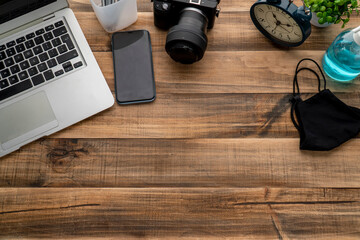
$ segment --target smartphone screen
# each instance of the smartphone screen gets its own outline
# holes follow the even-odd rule
[[[150,35],[148,31],[144,30],[140,30],[138,31],[131,31],[114,33],[112,37],[112,42],[114,65],[115,83],[116,99],[119,104],[126,104],[146,102],[150,102],[155,100],[156,93],[154,77],[152,54]]]

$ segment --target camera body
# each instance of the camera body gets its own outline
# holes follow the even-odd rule
[[[167,36],[165,48],[170,57],[177,62],[185,64],[191,64],[195,62],[200,61],[203,57],[207,47],[208,39],[206,34],[207,30],[214,27],[215,18],[219,16],[220,10],[218,7],[220,0],[151,0],[154,4],[154,25],[162,29],[170,29]]]
[[[219,16],[220,10],[218,9],[218,5],[220,2],[220,0],[151,0],[155,3],[153,4],[154,12],[154,24],[158,27],[165,30],[170,28],[178,23],[180,14],[182,10],[189,7],[198,9],[205,15],[208,20],[208,24],[207,29],[213,28],[215,22],[215,18]]]

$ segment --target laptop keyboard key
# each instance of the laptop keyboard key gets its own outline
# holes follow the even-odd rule
[[[6,49],[5,45],[0,45],[0,51],[2,51]]]
[[[27,41],[28,40],[35,37],[35,34],[33,33],[28,34],[26,36]]]
[[[19,44],[25,41],[25,37],[21,37],[17,39],[16,42],[18,44]]]
[[[38,73],[37,68],[35,67],[31,67],[33,68],[29,68],[28,71],[29,75],[32,76],[33,76]]]
[[[65,72],[69,72],[69,71],[73,70],[73,66],[72,65],[66,68],[64,68]]]
[[[6,78],[10,76],[10,71],[7,69],[4,70],[0,72],[2,78]]]
[[[65,44],[62,45],[57,48],[57,49],[59,53],[60,54],[65,53],[67,50],[67,48]]]
[[[30,67],[30,65],[28,61],[24,61],[20,63],[20,66],[22,70],[24,70]]]
[[[65,26],[63,26],[54,30],[53,31],[54,36],[57,37],[62,35],[66,33],[67,33],[67,28],[66,30]]]
[[[82,66],[84,64],[80,61],[74,64],[74,68],[78,68]]]
[[[54,78],[54,74],[53,74],[52,70],[47,70],[49,71],[46,71],[43,73],[45,78],[47,81],[53,79]]]
[[[65,72],[69,72],[69,71],[73,70],[73,67],[70,61],[68,62],[67,62],[62,65],[65,71]]]
[[[29,60],[29,61],[32,67],[33,66],[39,64],[40,62],[37,56],[34,57],[30,59]]]
[[[75,48],[75,47],[69,35],[70,34],[66,34],[62,36],[61,37],[61,38],[63,42],[64,43],[66,44],[69,50],[71,50]]]
[[[46,27],[45,28],[46,31],[49,31],[54,29],[54,25],[50,24],[52,25],[50,25]]]
[[[10,68],[12,74],[16,74],[16,73],[20,72],[20,67],[17,65],[15,65]]]
[[[54,38],[51,32],[47,32],[49,33],[45,33],[43,36],[46,42],[47,41],[48,41]]]
[[[50,42],[45,42],[42,46],[44,50],[45,51],[46,51],[52,48],[52,46]]]
[[[75,49],[71,51],[57,57],[57,60],[59,64],[61,64],[74,58],[78,56],[78,54],[76,50]]]
[[[9,42],[5,45],[9,48],[12,47],[16,45],[15,41],[10,41],[12,42]]]
[[[44,38],[41,36],[37,36],[39,37],[34,38],[35,43],[38,45],[44,43]]]
[[[24,60],[24,58],[22,54],[18,54],[14,56],[14,59],[16,63],[18,63]]]
[[[19,80],[17,76],[15,75],[10,77],[9,76],[8,81],[9,81],[11,85],[13,85],[19,82]]]
[[[51,58],[58,56],[58,53],[56,49],[55,48],[50,50],[49,49],[48,53]]]
[[[33,51],[35,55],[37,55],[43,52],[43,50],[41,46],[37,46],[33,48]]]
[[[47,65],[44,63],[42,63],[37,66],[40,73],[41,72],[42,72],[48,69]]]
[[[24,44],[20,43],[22,44],[20,44],[15,47],[17,52],[17,53],[21,53],[21,52],[25,51],[25,47]]]
[[[38,74],[40,75],[37,75],[31,78],[32,82],[33,82],[34,86],[38,85],[44,82],[45,82],[45,80],[43,76],[41,75],[43,74]]]
[[[64,72],[63,70],[62,70],[58,70],[60,71],[55,72],[55,76],[59,76],[65,73]]]
[[[67,62],[62,65],[63,67],[64,68],[68,68],[66,67],[72,66],[71,62],[69,61]]]
[[[56,38],[52,40],[52,43],[54,47],[56,47],[60,45],[61,43],[61,42],[60,38]]]
[[[29,49],[35,46],[35,44],[33,40],[32,39],[26,42],[25,43],[26,48],[27,46],[27,49]]]
[[[9,67],[13,65],[14,64],[15,64],[14,60],[11,58],[6,59],[5,62],[4,60],[6,67]]]
[[[6,58],[6,56],[5,52],[0,52],[0,60],[2,60]]]
[[[55,27],[57,27],[57,28],[63,25],[64,25],[63,21],[59,21],[55,23]]]
[[[9,86],[9,84],[7,80],[4,80],[0,81],[0,89],[1,89],[5,88]],[[2,95],[1,93],[0,96]]]
[[[3,70],[5,68],[5,64],[2,62],[0,62],[0,70]]]
[[[46,52],[39,55],[40,62],[43,62],[48,60],[49,58]]]
[[[47,61],[47,64],[49,68],[52,68],[56,66],[57,64],[56,60],[54,59],[49,59],[51,60]]]
[[[21,81],[29,77],[26,71],[22,71],[24,72],[21,72],[18,74],[19,78]]]
[[[42,34],[46,32],[45,31],[44,29],[40,29],[35,32],[37,36]]]
[[[26,58],[27,59],[33,56],[34,56],[32,50],[30,49],[24,52],[25,59]]]
[[[7,55],[8,57],[12,56],[16,54],[15,48],[10,48],[6,50]]]
[[[5,99],[15,95],[28,89],[32,87],[30,80],[26,80],[26,81],[21,82],[18,84],[12,86],[1,91],[0,97],[0,101],[4,100]]]

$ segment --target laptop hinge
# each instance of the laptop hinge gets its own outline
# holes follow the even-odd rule
[[[43,16],[43,21],[46,21],[56,16],[54,15],[56,14],[51,14],[49,15],[48,15],[44,17]]]
[[[56,16],[55,15],[54,13],[51,14],[46,16],[42,18],[40,18],[29,23],[12,30],[9,31],[2,34],[0,34],[0,41],[3,38],[7,37],[11,35],[21,31],[38,24],[42,22],[42,21],[46,21]]]

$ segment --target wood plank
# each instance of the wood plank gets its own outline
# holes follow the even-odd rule
[[[220,8],[221,6],[221,12],[230,12],[249,11],[250,8],[253,3],[254,2],[248,1],[231,0],[227,0],[225,1],[221,1]],[[70,0],[70,6],[73,10],[75,12],[89,12],[93,11],[90,3],[89,0]],[[153,5],[151,1],[149,0],[137,0],[138,12],[152,12],[153,10]],[[300,5],[299,4],[298,0],[296,0],[297,5]]]
[[[186,139],[180,140],[148,139],[45,139],[31,144],[16,152],[0,159],[0,187],[261,187],[265,186],[276,187],[337,187],[356,188],[360,187],[360,177],[359,150],[360,139],[353,140],[330,152],[315,152],[299,151],[299,139]]]
[[[229,0],[223,1],[224,0],[220,1],[221,12],[236,12],[243,11],[248,12],[255,1],[249,1]],[[70,6],[75,12],[87,12],[92,11],[91,5],[89,0],[69,0]],[[137,0],[138,12],[152,12],[153,10],[153,5],[151,1],[152,0]],[[294,3],[298,6],[302,6],[302,2],[299,0],[295,0]]]
[[[313,28],[313,33],[305,43],[299,47],[290,49],[282,48],[273,44],[264,37],[255,27],[251,21],[248,12],[224,12],[217,21],[214,28],[208,32],[208,51],[280,51],[291,52],[297,50],[320,50],[325,51],[330,45],[335,38],[343,29],[339,26],[332,26],[325,29]],[[96,18],[95,14],[91,12],[75,12],[76,16],[93,51],[111,51],[110,44],[111,34],[105,32]],[[159,51],[164,52],[164,48],[166,39],[167,31],[157,29],[153,24],[153,13],[145,12],[141,12],[137,22],[125,30],[146,29],[150,31],[152,42],[153,51]],[[347,27],[357,27],[360,19],[360,16],[353,16],[352,20]]]
[[[249,11],[250,8],[253,3],[254,2],[249,1],[229,0],[225,0],[227,1],[222,1],[220,2],[221,12],[226,12]],[[73,10],[75,12],[89,12],[93,11],[89,0],[70,0],[70,6]],[[152,12],[153,10],[153,5],[151,1],[149,0],[137,0],[138,12]],[[299,0],[295,0],[295,4],[299,5]]]
[[[299,60],[305,57],[312,58],[320,63],[324,53],[323,51],[294,51],[290,52],[268,51],[240,51],[236,52],[208,52],[203,60],[197,64],[186,66],[181,65],[172,61],[166,53],[156,52],[153,55],[157,93],[291,93],[295,68]],[[108,52],[95,52],[95,56],[110,87],[113,92],[115,92],[112,53]],[[327,87],[334,92],[358,92],[360,88],[360,83],[357,79],[349,83],[339,83],[327,78]],[[299,76],[299,82],[302,92],[307,93],[313,93],[317,92],[317,81],[315,76],[309,73],[301,73]],[[316,65],[305,63],[301,66],[306,66],[316,70]]]
[[[85,238],[109,238],[124,239],[144,237],[149,238],[165,238],[209,239],[226,238],[247,239],[251,238],[272,239],[305,238],[359,238],[360,210],[360,193],[359,189],[280,189],[269,189],[265,188],[251,189],[176,189],[169,188],[161,189],[70,189],[11,189],[0,189],[0,201],[2,205],[0,215],[1,222],[0,229],[0,238]]]
[[[115,105],[106,111],[68,128],[51,136],[55,138],[299,138],[298,133],[290,119],[290,94],[158,94],[155,102],[149,104],[122,106]],[[338,93],[338,97],[348,104],[360,107],[360,93]],[[309,95],[302,96],[306,99]]]

